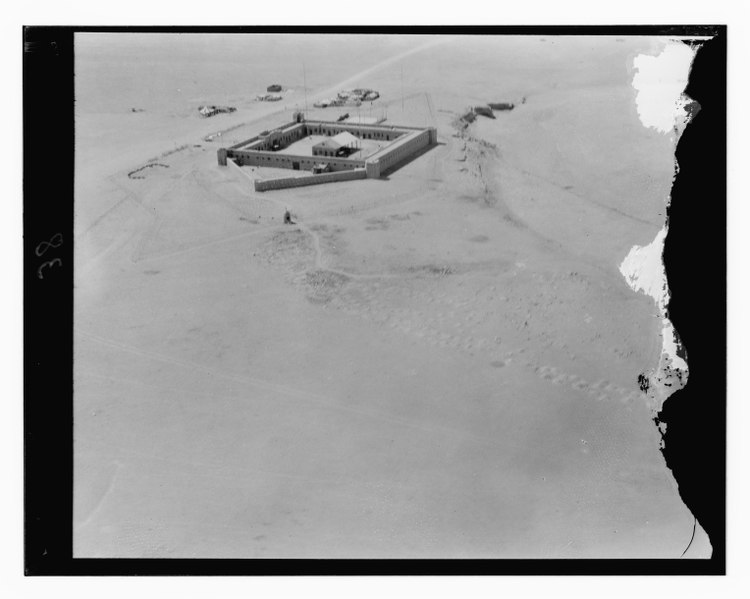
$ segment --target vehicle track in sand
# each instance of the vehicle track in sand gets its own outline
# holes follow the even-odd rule
[[[630,390],[605,378],[593,380],[568,372],[553,364],[546,364],[534,357],[524,344],[497,346],[493,339],[478,332],[467,330],[481,322],[474,302],[463,302],[459,311],[451,298],[444,296],[433,297],[428,293],[413,293],[409,286],[399,285],[409,297],[400,299],[397,303],[405,302],[412,305],[443,304],[447,310],[439,312],[436,321],[430,322],[422,310],[413,310],[407,314],[387,308],[393,302],[382,299],[383,288],[369,286],[357,293],[349,294],[338,286],[319,302],[343,312],[372,322],[413,338],[417,342],[464,353],[473,356],[477,353],[483,353],[488,362],[499,369],[512,363],[530,371],[540,379],[550,384],[562,387],[596,401],[615,401],[626,404],[641,398],[636,385]],[[420,272],[404,274],[385,273],[361,274],[326,266],[318,232],[306,224],[298,223],[294,226],[309,236],[312,243],[315,270],[345,277],[344,287],[351,283],[378,285],[392,279],[408,282],[434,273]],[[291,277],[294,284],[309,293],[309,282],[303,274],[282,259],[278,265],[297,273]],[[263,198],[277,205],[280,211],[286,210],[284,204],[272,197]],[[484,273],[468,272],[457,276],[470,278]],[[303,268],[309,274],[310,268]],[[497,307],[485,306],[491,310]]]
[[[292,229],[295,228],[300,230],[310,237],[312,241],[314,254],[314,267],[316,271],[322,271],[353,279],[365,280],[387,278],[402,278],[408,275],[393,273],[358,273],[330,267],[325,264],[319,236],[315,230],[305,223],[297,221],[291,225]],[[286,205],[281,201],[269,196],[262,199],[275,205],[282,214],[287,210]],[[244,176],[246,176],[252,183],[253,179],[232,161],[228,161]]]
[[[544,184],[601,210],[612,210],[619,216],[634,220],[640,224],[654,224],[580,196],[548,179],[520,168],[508,162],[484,140],[471,134],[471,125],[467,130],[469,134],[458,131],[460,140],[464,141],[466,148],[473,148],[465,153],[478,168],[478,174],[473,178],[478,180],[483,192],[485,201],[491,199],[492,207],[500,210],[506,223],[523,231],[534,238],[544,252],[564,257],[574,262],[582,262],[594,269],[615,288],[625,289],[622,285],[623,281],[618,269],[605,265],[590,257],[573,252],[560,242],[536,229],[514,212],[503,198],[503,190],[496,174],[506,168],[518,173],[523,177],[542,181]],[[491,153],[480,151],[482,146],[490,147]],[[491,160],[491,156],[497,157],[497,164]]]
[[[469,296],[454,287],[455,280],[476,287],[479,277],[492,277],[493,270],[489,264],[483,272],[475,272],[470,268],[464,273],[452,270],[426,269],[390,278],[379,275],[352,277],[345,271],[330,269],[311,270],[312,256],[308,258],[310,245],[298,241],[294,236],[285,235],[272,243],[267,255],[270,264],[287,272],[288,281],[312,302],[406,336],[414,343],[451,351],[456,351],[500,369],[512,365],[526,369],[547,383],[564,388],[597,401],[617,401],[625,405],[642,397],[635,382],[630,389],[604,378],[590,379],[547,362],[541,357],[548,349],[562,352],[570,356],[570,351],[559,339],[544,333],[543,322],[537,325],[536,333],[525,327],[533,311],[515,300],[511,303],[488,281],[487,291],[480,288]],[[544,298],[536,309],[544,316],[554,298]],[[532,351],[530,341],[532,337],[540,352]],[[339,275],[328,279],[319,273]],[[443,286],[452,279],[454,283]]]
[[[452,40],[436,38],[420,45],[385,59],[344,79],[329,87],[313,94],[309,98],[310,102],[334,93],[364,77],[414,54],[427,50],[438,45],[447,43]],[[193,131],[170,141],[173,146],[157,155],[161,157],[166,157],[176,153],[175,147],[181,151],[203,142],[203,138],[210,134]],[[264,111],[247,121],[241,120],[229,123],[226,127],[217,133],[228,132],[266,120],[276,115],[282,115],[290,109],[286,104],[282,107],[273,107]],[[115,211],[118,205],[123,203],[122,199],[94,218],[91,225],[82,233],[85,234],[98,225]],[[135,168],[143,167],[147,163],[158,158],[155,157],[143,160],[135,167],[125,167],[110,174],[103,174],[103,178],[114,181],[117,176],[125,174]],[[426,93],[428,103],[431,108],[431,100]],[[431,112],[433,119],[435,114]]]
[[[107,211],[107,215],[111,214],[115,209],[129,200],[141,209],[151,220],[151,224],[143,231],[134,230],[128,234],[120,235],[106,248],[78,267],[87,270],[96,262],[122,248],[128,242],[137,238],[138,240],[128,258],[131,263],[138,264],[179,256],[195,251],[267,233],[280,229],[279,225],[266,226],[245,232],[196,243],[181,244],[173,249],[157,253],[153,252],[148,253],[145,248],[155,239],[164,221],[157,207],[151,208],[145,205],[138,193],[124,185],[114,176],[107,179],[125,196],[118,201],[116,206]],[[195,180],[198,186],[205,188],[195,176],[194,169],[190,169],[180,176],[180,181],[189,177]],[[230,205],[235,211],[243,216],[249,215],[232,205],[230,201],[214,193],[212,195],[224,203]],[[95,224],[100,224],[104,220],[102,215]],[[94,228],[93,224],[87,229],[86,234]]]
[[[384,411],[371,408],[354,406],[336,399],[263,379],[209,368],[202,364],[181,359],[144,349],[115,340],[102,337],[78,327],[74,327],[75,334],[102,345],[139,356],[145,359],[171,365],[194,373],[200,372],[207,376],[214,377],[271,392],[281,396],[331,409],[347,412],[366,418],[373,418],[389,423],[430,433],[436,433],[453,435],[468,441],[497,448],[502,448],[494,438],[472,434],[468,431],[444,426],[426,425],[417,420],[394,416]]]
[[[526,177],[539,181],[561,193],[567,196],[575,198],[582,202],[641,224],[653,227],[655,224],[639,217],[627,213],[616,208],[595,200],[590,197],[586,197],[574,192],[566,186],[554,181],[549,178],[518,166],[504,160],[502,164]]]
[[[328,305],[333,308],[402,334],[421,344],[461,353],[475,359],[480,359],[499,369],[512,365],[519,366],[531,372],[538,378],[555,386],[559,386],[596,401],[627,403],[639,400],[641,395],[634,380],[633,388],[629,389],[604,378],[591,380],[540,360],[528,346],[518,341],[510,343],[488,334],[485,329],[487,315],[498,310],[498,305],[476,297],[459,300],[426,287],[419,289],[389,286],[386,281],[377,286],[370,285],[363,289],[342,292],[334,297]],[[392,305],[407,306],[429,306],[429,310],[406,307],[392,309]]]

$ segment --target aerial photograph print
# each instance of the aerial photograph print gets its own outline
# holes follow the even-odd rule
[[[74,38],[75,98],[73,383],[73,558],[577,560],[659,559],[711,560],[715,539],[685,498],[663,452],[665,427],[658,416],[669,396],[688,385],[691,351],[668,316],[669,291],[662,262],[678,142],[701,109],[685,92],[692,64],[704,40],[665,35],[507,34],[328,32],[220,32],[188,31],[76,31]]]

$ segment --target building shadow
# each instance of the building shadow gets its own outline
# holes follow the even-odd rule
[[[379,178],[382,179],[388,180],[389,176],[390,175],[414,161],[438,146],[446,146],[445,142],[438,142],[435,144],[429,145],[422,148],[409,156],[402,161],[390,167],[381,173]]]

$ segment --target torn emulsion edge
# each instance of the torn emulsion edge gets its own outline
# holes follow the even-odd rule
[[[632,289],[652,297],[656,303],[662,322],[662,349],[658,365],[640,377],[639,383],[654,414],[658,413],[668,397],[687,383],[688,375],[687,354],[670,320],[667,308],[670,296],[663,259],[664,247],[669,225],[668,220],[650,244],[643,246],[634,246],[620,265],[620,271]],[[658,55],[638,55],[633,62],[634,71],[633,85],[636,90],[636,104],[640,120],[645,127],[652,128],[666,135],[671,135],[675,151],[680,137],[686,126],[697,111],[697,104],[684,94],[693,60],[700,46],[687,44],[681,41],[667,41]],[[674,179],[679,170],[679,165],[675,159]],[[667,206],[672,198],[666,198]]]

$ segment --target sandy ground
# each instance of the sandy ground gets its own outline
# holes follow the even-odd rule
[[[101,79],[159,77],[159,61],[116,62],[140,50],[121,41],[83,40],[79,48],[76,165],[75,462],[74,554],[82,557],[679,557],[688,545],[695,524],[659,451],[660,436],[636,380],[659,360],[661,323],[650,298],[632,293],[617,267],[632,246],[650,242],[663,224],[673,169],[673,140],[640,126],[630,86],[632,55],[652,49],[649,40],[426,40],[395,40],[377,55],[354,47],[346,65],[308,68],[308,103],[357,84],[378,89],[390,123],[437,126],[440,144],[387,177],[255,194],[250,167],[218,167],[215,150],[289,119],[299,97],[274,104],[247,102],[227,66],[222,72],[235,87],[225,94],[137,98],[138,84],[118,94]],[[525,98],[525,104],[460,130],[455,119],[468,104]],[[274,40],[276,69],[300,79],[298,53]],[[201,120],[191,104],[239,101],[238,112]],[[710,545],[700,526],[686,557],[709,557]],[[216,89],[214,71],[206,82],[192,80],[197,89]],[[310,111],[310,118],[336,118],[333,109]],[[286,227],[280,221],[287,206],[298,224]],[[154,157],[159,164],[132,174]]]

